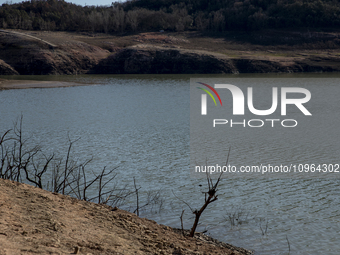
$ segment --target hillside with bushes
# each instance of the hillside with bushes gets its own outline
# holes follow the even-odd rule
[[[340,42],[340,2],[331,0],[246,0],[242,1],[230,0],[205,1],[201,0],[133,0],[120,3],[113,3],[109,6],[80,6],[61,0],[32,0],[14,4],[5,3],[0,6],[0,75],[19,74],[132,74],[177,74],[210,73],[214,74],[235,73],[302,72],[338,72],[340,68],[339,54]]]
[[[339,28],[340,22],[340,2],[335,0],[216,0],[212,1],[200,0],[133,0],[120,3],[116,2],[109,6],[82,6],[69,3],[63,0],[31,0],[16,4],[4,3],[0,8],[0,28],[7,29],[39,30],[52,31],[84,31],[109,33],[136,32],[162,30],[177,32],[192,30],[208,32],[241,31],[251,31],[265,29],[305,28],[326,30]]]

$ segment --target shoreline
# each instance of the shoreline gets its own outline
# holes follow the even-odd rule
[[[11,80],[1,79],[0,77],[0,91],[2,90],[19,89],[40,88],[53,88],[66,87],[81,86],[85,86],[88,84],[83,84],[70,82],[50,81],[46,81],[26,80]]]
[[[196,232],[194,237],[183,236],[178,230],[155,222],[146,218],[141,218],[134,214],[117,208],[85,201],[57,193],[53,193],[30,185],[8,180],[0,179],[0,254],[107,254],[156,254],[160,255],[173,254],[192,254],[201,255],[205,254],[226,255],[252,255],[252,251],[221,242],[201,233]]]

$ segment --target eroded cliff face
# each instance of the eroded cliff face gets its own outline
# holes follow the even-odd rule
[[[20,74],[9,65],[7,63],[0,59],[0,75],[17,75]]]
[[[204,52],[183,50],[179,49],[169,49],[149,46],[144,48],[140,47],[136,47],[126,48],[116,53],[111,55],[107,58],[102,60],[90,71],[91,73],[110,74],[183,74],[210,73],[214,74],[227,73],[235,73],[237,70],[230,59],[222,55],[218,56],[218,54],[211,54]]]
[[[48,38],[45,34],[44,40],[17,32],[1,33],[0,50],[0,75],[10,75],[14,74],[29,75],[91,74],[213,74],[236,73],[265,73],[288,72],[325,72],[340,71],[340,56],[324,50],[317,54],[311,52],[307,54],[291,51],[276,52],[263,48],[261,52],[255,51],[235,51],[231,50],[218,52],[218,47],[214,45],[213,51],[206,47],[201,50],[197,49],[199,45],[193,45],[195,41],[183,40],[142,40],[140,36],[131,36],[127,38],[108,36],[109,39],[103,37],[92,41],[84,35],[81,39],[74,39],[72,34],[63,40],[63,34],[54,33],[51,39],[54,44],[47,42]],[[216,42],[211,38],[213,44],[224,45],[223,42]],[[164,38],[163,34],[157,35],[153,33],[153,37]],[[125,40],[121,46],[117,45],[118,40]],[[54,42],[58,38],[57,44]],[[176,38],[171,36],[167,37]]]
[[[100,74],[214,74],[237,73],[280,73],[303,72],[325,72],[340,71],[340,58],[336,57],[324,57],[298,58],[288,61],[283,61],[279,59],[243,58],[234,58],[226,55],[204,51],[177,49],[171,49],[159,47],[140,45],[122,49],[116,53],[100,61],[89,73]]]
[[[100,59],[102,59],[108,56],[109,52],[99,47],[90,45],[83,42],[64,42],[57,46],[53,47],[42,42],[32,39],[9,34],[2,34],[2,39],[0,43],[0,58],[8,64],[16,73],[12,74],[31,75],[43,75],[50,74],[54,75],[63,74],[77,74],[86,73],[98,63]]]

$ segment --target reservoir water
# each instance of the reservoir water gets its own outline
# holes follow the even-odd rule
[[[189,90],[190,78],[206,77],[219,77],[237,79],[249,79],[266,78],[274,85],[281,78],[297,79],[302,82],[308,78],[308,86],[314,94],[326,92],[334,97],[330,100],[319,96],[313,101],[314,107],[318,107],[327,114],[339,120],[340,104],[334,104],[334,100],[340,95],[340,74],[320,74],[298,75],[289,74],[285,75],[233,75],[229,76],[183,75],[59,76],[17,76],[0,78],[47,80],[80,82],[90,86],[38,89],[6,90],[0,91],[0,134],[13,127],[13,123],[22,115],[24,132],[30,137],[30,141],[56,153],[65,153],[68,145],[68,136],[73,139],[81,138],[74,144],[74,156],[80,160],[93,157],[91,164],[91,171],[100,171],[104,166],[113,167],[117,166],[117,185],[133,188],[133,177],[140,188],[141,200],[145,199],[149,191],[161,191],[161,197],[163,201],[161,210],[153,209],[142,211],[142,216],[173,227],[180,227],[180,215],[184,208],[184,228],[191,228],[194,218],[189,208],[174,196],[179,196],[193,208],[199,208],[203,203],[206,180],[190,178],[190,94]],[[288,254],[290,245],[290,254],[340,254],[340,183],[339,178],[308,178],[296,179],[240,178],[238,179],[223,179],[218,189],[219,199],[208,207],[202,216],[198,231],[206,231],[210,235],[222,241],[255,251],[255,254],[271,255],[276,254]],[[326,158],[329,163],[339,164],[339,147],[331,147],[331,154],[325,149],[328,144],[324,134],[331,130],[339,129],[338,125],[321,125],[317,133],[309,134],[313,142],[313,148],[305,152],[318,159]],[[244,137],[241,154],[234,152],[230,158],[241,161],[253,156],[254,150],[249,144],[256,144],[256,139]],[[286,153],[289,158],[292,151],[282,149],[279,140],[266,149],[268,158],[275,158],[280,161],[279,153]],[[298,149],[305,146],[305,140],[295,140],[292,148]],[[320,87],[320,82],[312,83],[313,79],[318,80],[323,79],[332,80]],[[131,197],[131,209],[134,205],[135,198]],[[300,154],[292,154],[296,161]]]

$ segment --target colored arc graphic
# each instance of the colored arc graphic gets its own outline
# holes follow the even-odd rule
[[[222,107],[222,102],[220,97],[216,90],[211,86],[207,84],[199,82],[198,83],[203,85],[207,87],[213,91],[218,98],[220,102],[220,103]],[[208,91],[199,87],[198,88],[203,90],[209,94],[215,103],[215,105],[217,105],[215,100],[212,94]]]
[[[197,88],[202,90],[206,92],[206,93],[210,95],[210,96],[213,100],[215,104],[216,107],[217,105],[216,100],[215,99],[211,93],[207,90],[199,87],[197,87]]]

